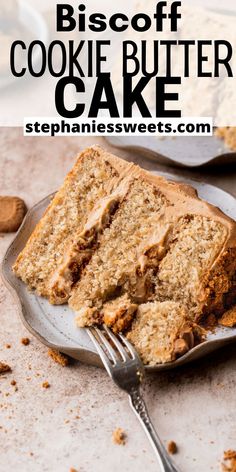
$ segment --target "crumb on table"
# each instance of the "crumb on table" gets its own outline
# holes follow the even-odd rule
[[[10,366],[2,362],[0,362],[0,374],[8,372],[11,372],[12,370]]]
[[[7,344],[4,346],[8,349],[12,348],[11,347],[11,344]]]
[[[12,382],[10,382],[12,386],[16,386],[16,382],[13,378],[13,380],[10,381]]]
[[[48,355],[57,363],[64,367],[68,366],[69,364],[69,357],[66,355],[55,350],[51,349],[48,350]]]
[[[30,339],[27,337],[21,339],[21,343],[26,346],[30,344]]]
[[[50,385],[48,381],[44,381],[42,384],[42,387],[46,389],[47,389],[51,386]]]
[[[171,440],[172,441],[169,441],[167,445],[167,449],[169,454],[176,454],[178,451],[177,445],[176,445],[175,441]]]
[[[78,472],[78,470],[74,468],[70,468],[70,471],[68,472]]]
[[[123,429],[119,428],[118,428],[113,432],[112,437],[114,443],[120,445],[125,445],[126,441],[126,435]]]

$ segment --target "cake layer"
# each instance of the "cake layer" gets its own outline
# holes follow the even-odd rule
[[[126,336],[135,347],[145,364],[154,365],[158,363],[163,363],[170,362],[183,355],[197,344],[203,338],[204,334],[203,330],[189,321],[187,313],[180,304],[173,302],[157,302],[142,304],[138,308],[136,317],[131,330]]]
[[[155,285],[155,293],[154,298],[159,301],[170,300],[178,302],[188,310],[189,315],[193,319],[197,320],[201,314],[207,296],[204,285],[204,277],[211,268],[219,255],[226,240],[227,234],[227,229],[220,222],[198,215],[186,215],[177,222],[172,234],[167,253],[160,263],[157,273],[153,277],[153,281]]]
[[[197,198],[195,191],[187,186],[176,184],[140,171],[132,187],[116,213],[109,228],[105,230],[101,238],[100,245],[88,264],[80,281],[73,287],[69,303],[72,309],[77,312],[77,323],[81,326],[89,324],[106,322],[116,330],[124,326],[127,330],[127,319],[131,320],[130,311],[127,305],[129,299],[131,305],[154,301],[159,302],[168,301],[179,302],[187,311],[193,321],[197,321],[205,314],[213,310],[218,314],[227,309],[228,304],[236,301],[235,273],[236,269],[235,254],[235,223],[224,215],[217,209]],[[120,309],[120,297],[127,294],[126,308]],[[107,302],[111,302],[109,312],[112,308],[113,316],[105,317]],[[128,318],[124,313],[129,313]]]
[[[138,248],[146,238],[150,235],[157,225],[159,219],[164,212],[167,202],[165,198],[152,184],[145,182],[141,176],[134,179],[128,193],[116,213],[109,228],[105,229],[101,239],[100,246],[92,257],[85,270],[81,279],[73,289],[69,304],[78,314],[77,320],[84,320],[86,312],[90,318],[92,309],[95,318],[96,318],[104,303],[121,291],[132,293],[132,299],[141,301],[147,297],[146,290],[143,283],[139,283],[137,271],[141,263],[140,259],[141,253]]]
[[[35,229],[24,249],[18,258],[14,266],[15,273],[32,289],[36,289],[39,295],[50,297],[55,301],[52,295],[52,279],[55,272],[63,263],[66,253],[73,242],[74,236],[82,233],[89,215],[93,210],[98,201],[110,194],[118,185],[120,180],[132,166],[95,148],[90,148],[81,154],[72,170],[66,178],[61,188],[55,196],[45,214]],[[67,294],[62,292],[57,294],[61,303],[67,300]]]
[[[93,209],[87,216],[86,222],[82,230],[76,231],[71,243],[65,253],[62,261],[59,265],[52,277],[50,283],[50,302],[56,304],[64,303],[69,298],[72,287],[79,279],[83,269],[99,246],[101,238],[105,228],[109,227],[116,212],[126,195],[128,191],[131,181],[129,176],[122,180],[122,184],[118,185],[118,179],[113,187],[118,186],[108,195],[96,202]]]

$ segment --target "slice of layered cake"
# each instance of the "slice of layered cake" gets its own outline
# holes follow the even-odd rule
[[[217,209],[198,198],[195,190],[188,186],[167,181],[161,177],[154,176],[134,165],[119,159],[94,146],[82,153],[72,171],[68,176],[14,266],[15,273],[40,294],[57,304],[68,302],[70,307],[76,312],[76,324],[81,327],[105,323],[116,332],[123,331],[137,349],[146,364],[169,362],[191,349],[204,334],[198,323],[209,314],[221,315],[236,303],[236,224]]]
[[[139,175],[135,177],[129,191],[115,215],[110,226],[104,231],[99,247],[89,262],[80,281],[74,286],[69,302],[71,308],[77,312],[77,322],[79,326],[105,323],[115,331],[126,331],[146,363],[166,362],[174,359],[181,352],[176,348],[175,339],[181,345],[188,346],[181,337],[181,333],[186,323],[192,327],[194,342],[199,340],[199,330],[195,325],[203,316],[213,312],[220,315],[227,307],[227,299],[236,300],[236,288],[235,281],[236,265],[235,259],[236,250],[236,224],[217,209],[197,198],[195,191],[189,187],[173,183],[141,171]]]

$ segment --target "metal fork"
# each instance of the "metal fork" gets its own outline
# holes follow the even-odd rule
[[[118,386],[120,388],[128,393],[131,406],[143,427],[149,439],[157,457],[160,467],[160,472],[178,472],[177,468],[172,462],[167,452],[155,430],[148,413],[147,408],[140,392],[140,386],[144,376],[144,367],[135,349],[122,334],[115,335],[111,330],[104,325],[103,330],[96,328],[87,328],[87,333],[94,344],[109,375]]]

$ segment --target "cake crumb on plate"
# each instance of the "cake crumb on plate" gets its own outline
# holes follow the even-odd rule
[[[30,339],[26,337],[21,339],[21,343],[26,346],[30,344]]]

